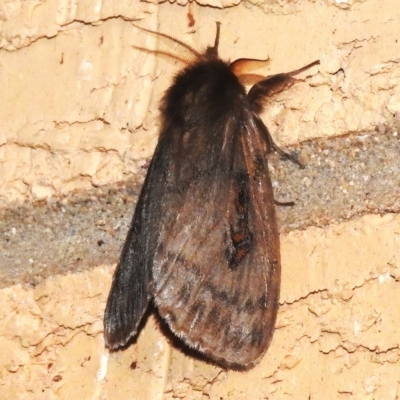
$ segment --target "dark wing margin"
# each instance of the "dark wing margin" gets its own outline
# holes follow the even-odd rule
[[[187,171],[190,176],[180,176],[180,183],[186,182],[172,213],[166,214],[159,236],[159,245],[155,252],[153,270],[155,302],[161,315],[168,323],[172,331],[190,346],[202,352],[217,362],[233,368],[249,368],[259,361],[271,342],[278,306],[280,283],[280,264],[279,241],[272,190],[266,159],[267,145],[250,110],[244,109],[230,114],[229,119],[214,127],[216,141],[208,141],[209,151],[184,150],[187,155],[179,171]],[[193,169],[188,162],[202,167],[197,175],[190,174]],[[187,140],[188,147],[194,141]]]
[[[165,188],[165,176],[170,164],[170,152],[166,148],[171,144],[163,137],[157,146],[138,200],[132,221],[114,276],[106,307],[104,319],[104,333],[106,346],[114,350],[127,344],[130,338],[136,335],[139,324],[149,304],[152,294],[152,275],[151,271],[155,248],[158,242],[158,233],[160,229],[161,220],[160,216]]]

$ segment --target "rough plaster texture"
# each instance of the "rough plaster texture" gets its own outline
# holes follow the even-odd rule
[[[286,145],[307,139],[379,129],[400,112],[400,50],[399,35],[400,5],[397,0],[253,1],[249,2],[229,1],[154,5],[137,1],[25,1],[0,2],[0,203],[5,207],[13,202],[29,201],[122,180],[136,173],[151,155],[158,137],[158,99],[182,63],[168,56],[143,50],[156,47],[154,40],[136,29],[131,22],[172,34],[198,48],[213,43],[216,19],[222,22],[220,53],[223,58],[255,57],[272,59],[266,74],[292,70],[319,58],[322,62],[311,78],[277,97],[264,116],[277,140]],[[399,316],[400,217],[389,215],[366,216],[356,221],[286,233],[282,238],[283,267],[281,305],[274,342],[260,365],[245,373],[223,370],[188,355],[167,336],[151,315],[134,346],[107,357],[102,340],[102,316],[114,266],[99,266],[75,275],[53,276],[36,286],[16,285],[0,290],[0,390],[2,399],[173,399],[266,399],[397,399],[400,394]]]
[[[264,115],[270,129],[284,145],[311,138],[372,129],[400,110],[399,67],[400,43],[397,38],[400,7],[397,0],[355,2],[345,10],[330,2],[301,0],[282,4],[269,1],[277,9],[275,13],[267,13],[263,8],[250,3],[222,10],[192,5],[188,7],[166,4],[157,6],[142,2],[61,2],[49,1],[4,2],[0,10],[0,84],[3,89],[0,95],[0,203],[37,198],[43,198],[75,189],[82,189],[124,179],[137,171],[154,150],[158,129],[158,101],[174,73],[184,65],[175,59],[143,50],[155,48],[154,39],[135,28],[131,22],[139,22],[144,26],[157,29],[157,19],[161,30],[174,35],[200,49],[214,42],[214,24],[217,19],[223,23],[220,50],[221,57],[233,59],[242,57],[271,58],[270,68],[266,74],[293,70],[319,58],[321,65],[309,81],[280,96]],[[287,7],[294,4],[297,12],[287,13]],[[188,12],[195,22],[192,28],[188,17]]]
[[[16,285],[0,291],[0,324],[2,355],[0,363],[0,382],[3,399],[94,399],[171,399],[175,398],[200,399],[265,399],[308,398],[355,399],[397,399],[400,388],[399,363],[400,333],[398,329],[400,294],[400,217],[392,215],[364,217],[357,221],[289,233],[282,237],[283,268],[281,306],[272,346],[260,364],[248,372],[225,371],[185,354],[183,349],[169,344],[170,338],[161,331],[158,322],[151,315],[135,344],[124,351],[108,356],[104,348],[101,319],[111,278],[113,267],[101,266],[81,274],[52,277],[33,288]]]

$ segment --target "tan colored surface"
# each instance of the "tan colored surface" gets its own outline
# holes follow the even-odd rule
[[[170,399],[177,398],[200,399],[264,399],[307,398],[395,399],[400,389],[399,360],[400,279],[400,216],[367,216],[356,222],[331,226],[323,231],[313,228],[285,236],[282,241],[283,270],[281,307],[273,343],[262,363],[248,372],[225,371],[184,355],[180,350],[169,346],[153,317],[149,318],[136,344],[107,358],[102,337],[102,316],[113,267],[100,267],[88,273],[52,278],[30,290],[15,286],[0,292],[0,324],[2,356],[0,362],[2,399],[94,399]]]
[[[136,47],[151,48],[155,42],[129,23],[142,18],[141,25],[155,29],[160,20],[160,29],[199,48],[214,42],[214,20],[222,21],[221,57],[233,59],[241,57],[271,58],[270,73],[292,70],[319,58],[322,64],[311,79],[283,94],[265,114],[265,120],[280,142],[287,144],[313,137],[335,135],[375,128],[400,111],[400,43],[399,36],[400,4],[398,0],[324,1],[272,2],[254,2],[252,7],[239,6],[220,10],[192,5],[195,26],[188,28],[187,8],[167,3],[157,6],[140,2],[73,2],[50,0],[42,2],[32,1],[0,3],[0,149],[0,202],[40,198],[122,179],[131,174],[152,154],[158,134],[157,105],[161,94],[182,64],[174,59],[142,51]],[[274,341],[262,363],[248,373],[228,372],[195,360],[170,346],[151,317],[135,345],[106,359],[102,336],[102,316],[113,267],[101,266],[84,274],[54,277],[34,288],[11,287],[0,291],[0,392],[3,399],[244,399],[396,399],[400,395],[399,336],[400,291],[398,287],[400,259],[399,216],[366,217],[356,222],[292,233],[282,239],[283,268],[281,306]]]
[[[288,144],[310,138],[372,129],[400,110],[399,67],[400,44],[398,40],[399,2],[395,0],[357,2],[346,11],[329,3],[302,1],[296,2],[296,12],[286,13],[288,5],[280,8],[283,14],[265,14],[261,8],[240,6],[222,10],[194,6],[189,9],[196,23],[189,29],[188,7],[166,4],[158,7],[141,2],[118,2],[118,9],[109,8],[108,3],[99,8],[89,2],[79,2],[73,7],[64,2],[49,1],[39,3],[32,1],[3,3],[3,22],[1,26],[0,77],[1,92],[0,99],[0,202],[45,197],[79,188],[86,188],[120,180],[134,173],[152,154],[158,134],[158,101],[174,74],[184,64],[172,58],[144,51],[155,46],[154,39],[134,27],[130,21],[139,21],[144,26],[157,29],[157,18],[162,30],[201,49],[214,42],[216,20],[223,22],[219,54],[231,60],[242,57],[271,58],[271,65],[266,74],[293,70],[319,58],[322,65],[313,71],[312,79],[283,94],[264,114],[269,127],[281,143]]]

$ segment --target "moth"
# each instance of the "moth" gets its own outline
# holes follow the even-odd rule
[[[161,102],[162,127],[158,143],[140,194],[132,221],[114,276],[106,307],[104,319],[105,346],[115,349],[126,345],[138,332],[138,326],[151,301],[174,334],[190,347],[217,363],[228,368],[247,369],[259,362],[271,343],[278,309],[281,271],[280,249],[272,186],[268,170],[267,157],[273,148],[285,155],[273,142],[268,130],[259,116],[263,108],[265,98],[295,82],[293,76],[318,63],[314,62],[296,71],[264,77],[247,92],[235,74],[248,60],[240,59],[230,64],[218,58],[220,24],[218,22],[215,44],[200,53],[182,42],[167,35],[140,28],[170,46],[189,62],[188,66],[178,73]]]

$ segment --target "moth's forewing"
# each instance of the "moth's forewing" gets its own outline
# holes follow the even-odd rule
[[[280,282],[280,265],[279,242],[271,183],[269,178],[266,157],[266,144],[258,130],[244,90],[224,62],[218,60],[197,64],[180,74],[164,99],[165,130],[162,135],[180,138],[177,142],[182,156],[176,159],[167,176],[167,191],[164,198],[165,210],[153,266],[154,295],[160,314],[165,318],[172,330],[189,345],[201,351],[213,359],[230,367],[249,367],[258,361],[270,344],[277,312]]]
[[[127,237],[114,276],[106,307],[104,319],[104,332],[106,345],[112,349],[118,348],[125,345],[137,332],[138,326],[152,296],[152,267],[154,254],[158,243],[158,237],[161,227],[162,200],[165,192],[165,186],[166,176],[170,168],[172,153],[169,148],[172,144],[165,138],[161,138],[157,146],[144,183],[141,192]]]

